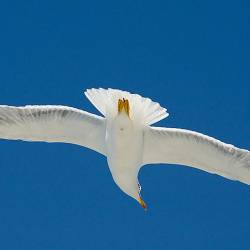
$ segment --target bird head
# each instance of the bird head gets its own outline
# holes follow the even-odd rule
[[[147,210],[147,206],[142,197],[140,193],[141,191],[141,187],[136,176],[138,175],[132,175],[131,172],[126,172],[122,175],[113,175],[113,178],[115,182],[121,190],[129,196],[135,199],[141,206],[144,210]]]

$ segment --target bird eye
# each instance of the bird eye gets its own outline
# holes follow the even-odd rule
[[[139,192],[141,192],[141,186],[138,182]]]

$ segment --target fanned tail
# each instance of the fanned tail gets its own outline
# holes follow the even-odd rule
[[[106,117],[115,117],[118,112],[118,103],[119,99],[124,99],[128,100],[130,108],[130,116],[132,120],[139,122],[144,125],[151,125],[165,118],[169,115],[166,109],[160,106],[160,104],[152,101],[151,99],[143,97],[137,94],[131,94],[130,92],[113,89],[103,89],[101,88],[97,89],[93,88],[85,90],[85,95],[96,108]]]

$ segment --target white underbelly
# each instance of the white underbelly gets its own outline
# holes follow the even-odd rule
[[[141,166],[142,162],[143,142],[142,131],[138,130],[133,130],[131,131],[127,131],[124,134],[120,132],[114,133],[114,131],[107,131],[106,141],[107,143],[107,158],[109,167],[111,172],[114,178],[118,174],[122,174],[127,172],[131,172],[138,173]]]

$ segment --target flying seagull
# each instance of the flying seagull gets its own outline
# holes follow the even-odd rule
[[[122,191],[138,201],[145,210],[146,205],[140,194],[141,188],[138,181],[138,172],[143,165],[150,164],[165,163],[185,165],[223,176],[232,180],[237,180],[250,185],[250,151],[235,147],[203,134],[183,129],[156,127],[152,127],[151,125],[167,117],[167,110],[150,99],[124,91],[112,89],[87,89],[85,95],[100,112],[104,117],[99,116],[72,107],[47,105],[43,106],[29,106],[19,107],[0,105],[0,138],[12,140],[58,142],[75,144],[92,149],[106,156],[113,179]]]

